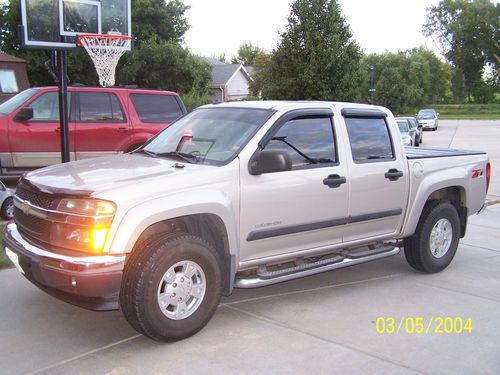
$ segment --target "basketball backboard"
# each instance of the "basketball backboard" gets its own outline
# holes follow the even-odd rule
[[[75,37],[80,34],[97,34],[118,33],[131,36],[131,0],[21,0],[22,41],[24,48],[59,49],[76,49]]]

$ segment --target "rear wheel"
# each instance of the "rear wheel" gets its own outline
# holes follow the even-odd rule
[[[1,208],[1,216],[6,220],[10,220],[13,218],[14,214],[14,205],[13,198],[9,197],[4,200],[4,201]]]
[[[417,270],[428,273],[433,273],[441,271],[449,265],[455,255],[458,246],[460,229],[460,220],[456,209],[451,203],[436,201],[427,204],[422,214],[415,234],[404,241],[404,246],[405,256],[409,264]]]
[[[155,340],[162,341],[174,341],[193,335],[206,325],[216,310],[222,294],[221,263],[215,249],[202,238],[187,234],[181,234],[160,237],[138,248],[126,264],[120,295],[120,302],[124,315],[131,325],[139,332]]]

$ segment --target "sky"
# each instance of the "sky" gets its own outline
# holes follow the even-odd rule
[[[186,15],[191,27],[185,35],[185,45],[195,53],[206,56],[218,56],[225,54],[227,60],[237,54],[238,47],[244,42],[251,42],[270,52],[276,47],[279,39],[279,32],[284,30],[290,10],[290,0],[184,0],[184,4],[192,6]],[[343,14],[350,25],[354,38],[366,53],[382,53],[386,51],[395,52],[420,46],[424,46],[440,54],[437,46],[430,38],[424,38],[421,31],[426,18],[426,8],[438,4],[440,0],[338,0]]]

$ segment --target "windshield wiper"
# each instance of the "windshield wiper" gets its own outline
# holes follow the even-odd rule
[[[190,154],[177,151],[173,151],[171,152],[157,153],[156,156],[165,157],[176,157],[181,159],[191,164],[196,164],[198,161],[198,156],[197,156]]]
[[[151,151],[149,151],[143,148],[139,148],[131,152],[132,153],[140,153],[138,152],[144,153],[150,156],[155,158],[159,155]]]
[[[286,140],[286,136],[282,136],[278,137],[273,137],[272,140],[275,140],[280,141],[284,143],[290,147],[300,155],[311,163],[314,164],[318,163],[318,161],[308,156],[301,151]]]

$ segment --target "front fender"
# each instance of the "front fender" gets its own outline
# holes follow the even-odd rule
[[[198,214],[211,214],[216,215],[224,222],[228,237],[230,253],[235,254],[238,246],[237,219],[236,210],[229,196],[218,190],[198,190],[194,191],[179,192],[140,203],[132,207],[125,213],[114,231],[112,227],[109,235],[112,240],[109,253],[113,254],[126,253],[131,252],[135,243],[143,231],[153,224],[163,221],[183,216]]]

